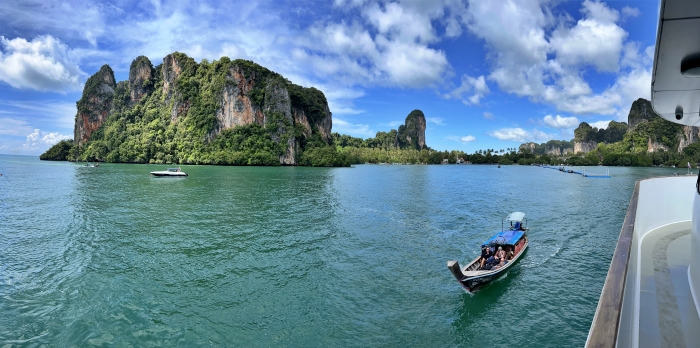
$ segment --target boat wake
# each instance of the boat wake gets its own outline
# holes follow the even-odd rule
[[[551,254],[541,259],[539,259],[539,262],[526,266],[528,268],[534,267],[538,267],[546,263],[551,259],[561,252],[562,246],[560,245],[556,247],[556,248]]]

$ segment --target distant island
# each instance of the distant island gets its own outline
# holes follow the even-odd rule
[[[576,165],[637,166],[678,166],[685,167],[689,163],[695,168],[700,161],[700,127],[684,126],[667,121],[654,112],[648,100],[641,98],[632,103],[627,123],[611,121],[606,130],[594,128],[584,121],[574,130],[574,139],[567,141],[553,140],[543,144],[527,143],[520,145],[518,153],[521,157],[517,162],[523,164],[536,163]]]
[[[77,107],[73,140],[59,142],[39,157],[43,160],[95,161],[130,163],[152,163],[248,165],[348,166],[356,163],[403,160],[413,163],[440,163],[446,153],[431,150],[425,143],[426,120],[421,110],[413,110],[406,118],[406,123],[397,130],[378,132],[375,138],[363,139],[332,133],[332,117],[325,95],[318,89],[298,86],[278,74],[248,60],[231,60],[226,57],[210,62],[204,59],[199,63],[182,53],[176,52],[164,57],[163,63],[154,67],[146,56],[137,57],[131,64],[128,81],[116,82],[111,68],[107,64],[87,80]]]

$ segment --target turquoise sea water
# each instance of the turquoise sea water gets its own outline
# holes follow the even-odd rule
[[[397,166],[361,165],[351,168],[181,166],[188,178],[154,178],[147,172],[168,167],[152,165],[103,164],[98,168],[87,168],[74,163],[41,161],[33,157],[0,155],[0,345],[101,346],[404,346],[583,347],[636,179],[686,172],[682,169],[640,168],[610,168],[612,179],[588,179],[552,170],[527,166]],[[530,248],[522,260],[503,277],[474,294],[465,294],[445,266],[448,259],[466,260],[477,256],[479,244],[501,228],[501,218],[513,211],[526,211],[530,227]]]

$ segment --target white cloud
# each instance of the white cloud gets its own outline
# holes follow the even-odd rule
[[[490,120],[494,118],[494,114],[490,112],[484,112],[483,114],[483,118],[486,119]]]
[[[622,16],[622,20],[626,20],[627,18],[640,16],[641,12],[640,13],[639,9],[627,6],[624,6],[621,10]]]
[[[478,104],[483,97],[490,92],[483,75],[475,78],[464,74],[461,79],[461,85],[449,93],[444,95],[445,98],[449,98],[460,99],[465,105]],[[469,96],[465,96],[465,94],[472,94]]]
[[[384,124],[382,125],[384,125],[395,128],[396,127],[400,127],[398,126],[404,125],[404,121],[391,121],[391,122]]]
[[[382,85],[406,88],[422,88],[435,85],[441,81],[449,66],[444,52],[428,47],[428,42],[432,42],[436,39],[424,25],[420,28],[405,24],[397,25],[393,16],[419,18],[418,14],[407,15],[393,3],[389,3],[385,13],[377,5],[368,7],[365,15],[370,24],[379,32],[373,35],[370,30],[356,22],[352,24],[340,23],[319,23],[311,27],[297,39],[298,46],[292,50],[292,58],[304,66],[308,66],[316,78],[339,79],[350,85]]]
[[[385,4],[383,10],[381,5],[374,3],[369,4],[364,10],[364,14],[367,19],[377,30],[379,34],[386,36],[391,36],[402,42],[408,42],[417,41],[421,43],[431,43],[437,40],[436,34],[429,17],[417,12],[413,12],[397,3],[390,2]]]
[[[369,125],[361,124],[353,124],[344,120],[340,119],[336,117],[333,117],[333,131],[338,133],[345,134],[356,135],[364,137],[372,137],[376,135],[376,132],[370,129]]]
[[[623,29],[616,24],[619,17],[618,11],[607,7],[604,3],[587,1],[583,3],[582,12],[584,16],[574,27],[560,26],[553,32],[550,41],[551,48],[556,54],[557,60],[560,64],[572,66],[588,64],[594,66],[597,70],[605,72],[616,72],[619,68],[618,60],[627,34]]]
[[[574,23],[568,14],[557,17],[553,14],[554,2],[543,0],[507,0],[495,2],[472,0],[464,17],[467,28],[473,35],[484,40],[487,53],[486,59],[493,63],[487,79],[496,83],[501,90],[539,102],[554,105],[558,110],[578,114],[592,114],[619,115],[634,99],[647,96],[649,92],[640,93],[642,88],[648,90],[649,83],[643,84],[642,80],[650,75],[651,61],[648,57],[648,47],[642,55],[637,43],[625,42],[629,34],[618,25],[620,13],[601,2],[585,0],[581,7],[582,18]],[[616,83],[603,91],[594,91],[584,78],[589,69],[616,75]],[[624,15],[635,11],[625,10]]]
[[[434,124],[443,126],[446,125],[444,119],[439,117],[430,117],[426,118],[426,121],[430,123],[434,123]]]
[[[26,141],[19,150],[21,152],[30,152],[28,153],[39,151],[43,152],[60,141],[67,139],[71,139],[74,137],[70,135],[63,135],[56,132],[48,133],[50,132],[41,132],[40,129],[34,129],[34,131],[26,137]]]
[[[578,126],[579,122],[578,118],[574,117],[561,117],[559,114],[554,117],[550,115],[546,115],[542,120],[545,125],[552,128],[561,129],[574,128]]]
[[[4,135],[21,136],[33,131],[33,129],[26,121],[18,119],[10,118],[0,118],[0,135]]]
[[[0,44],[2,48],[0,55],[0,81],[4,81],[13,87],[20,89],[33,89],[41,91],[50,91],[62,93],[81,89],[80,79],[84,74],[80,69],[67,46],[51,36],[47,35],[38,37],[31,41],[21,38],[8,39],[0,35]]]
[[[608,125],[609,127],[610,120],[606,120],[608,121],[600,121],[589,123],[590,126],[595,128],[602,129],[607,129]]]
[[[455,141],[460,142],[464,144],[478,140],[475,137],[471,135],[466,135],[468,136],[447,136],[446,139]]]
[[[518,127],[519,128],[505,128],[496,130],[492,132],[486,133],[490,136],[496,138],[500,140],[520,142],[526,142],[530,141],[539,142],[545,142],[554,139],[555,135],[545,133],[536,129],[529,131],[523,129]]]
[[[40,102],[32,101],[6,101],[0,100],[0,105],[5,109],[3,112],[16,118],[25,117],[30,117],[34,125],[43,128],[51,128],[49,129],[61,128],[65,130],[72,130],[74,127],[75,116],[77,112],[76,104],[72,102],[65,102],[50,100],[45,100]],[[29,131],[23,131],[22,135],[32,131],[35,127],[30,127]]]

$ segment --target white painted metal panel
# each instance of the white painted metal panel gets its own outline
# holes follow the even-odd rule
[[[700,63],[700,7],[700,1],[694,0],[664,0],[661,4],[652,82],[652,106],[656,112],[669,121],[686,125],[694,125],[700,122],[700,77],[686,77],[681,72],[681,63],[697,59]],[[676,109],[681,107],[683,116],[680,120],[676,117]]]

